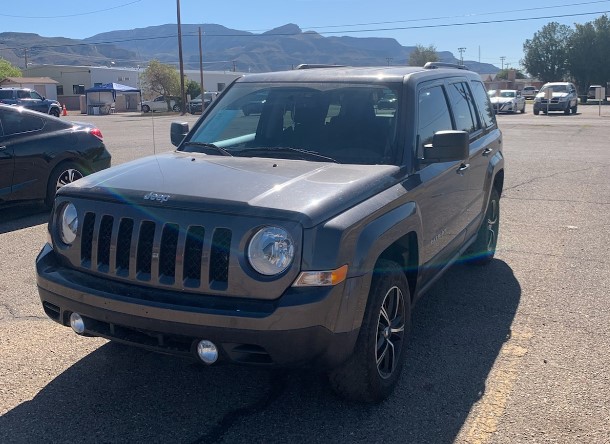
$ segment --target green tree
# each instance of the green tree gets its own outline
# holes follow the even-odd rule
[[[22,73],[20,69],[14,66],[6,60],[0,57],[0,80],[1,80],[7,77],[21,77]]]
[[[539,31],[535,33],[532,39],[527,39],[523,45],[524,57],[522,63],[529,74],[538,78],[543,82],[560,81],[567,78],[568,74],[567,60],[568,54],[568,45],[573,32],[571,28],[566,25],[561,25],[555,22],[551,22],[546,25]]]
[[[148,92],[165,96],[167,99],[168,111],[170,107],[170,96],[180,96],[180,76],[175,67],[161,63],[157,60],[152,60],[149,65],[143,73],[141,78],[143,89]]]
[[[192,80],[187,80],[186,85],[186,94],[193,98],[197,97],[201,92],[201,88],[200,83]]]
[[[496,76],[496,79],[504,80],[508,80],[509,69],[505,69],[499,71]],[[521,71],[517,70],[516,71],[516,78],[519,79],[525,79],[526,77]]]
[[[586,91],[591,84],[596,84],[605,86],[606,82],[610,81],[610,65],[607,60],[610,55],[610,21],[605,14],[594,21],[583,24],[575,24],[575,30],[569,42],[568,57],[568,68],[576,84],[580,91]]]
[[[436,48],[434,45],[430,45],[427,47],[417,44],[414,50],[410,53],[409,57],[408,66],[424,66],[428,62],[435,62],[439,60],[436,50]]]

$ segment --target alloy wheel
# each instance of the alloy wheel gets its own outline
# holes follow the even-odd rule
[[[402,346],[404,341],[405,327],[405,304],[403,292],[396,285],[389,289],[384,298],[381,308],[378,321],[376,340],[376,356],[377,368],[380,376],[385,379],[391,377],[399,361]]]
[[[56,183],[56,190],[58,190],[62,187],[79,179],[83,177],[83,175],[80,171],[76,169],[71,168],[62,172],[59,176]]]

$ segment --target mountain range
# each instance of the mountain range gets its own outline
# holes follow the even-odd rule
[[[234,70],[244,72],[260,72],[290,69],[301,63],[318,64],[335,64],[359,66],[390,65],[406,65],[415,46],[402,46],[394,38],[334,36],[323,36],[317,32],[303,31],[296,24],[288,24],[260,34],[231,29],[215,24],[183,24],[181,30],[182,35],[183,57],[185,69],[199,69],[200,56],[199,45],[199,29],[202,30],[202,57],[205,70]],[[174,23],[137,29],[105,32],[82,40],[59,37],[44,37],[31,33],[0,32],[0,56],[13,64],[22,68],[27,64],[54,64],[133,67],[146,65],[149,60],[156,59],[164,63],[178,65],[178,50],[177,27]],[[473,71],[486,74],[500,71],[495,65],[465,60],[464,64]],[[440,61],[458,63],[458,59],[449,51],[437,51]]]

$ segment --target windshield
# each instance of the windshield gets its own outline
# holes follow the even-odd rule
[[[202,123],[179,150],[189,152],[202,152],[213,155],[227,155],[247,157],[266,157],[363,164],[395,164],[397,155],[394,148],[396,115],[400,107],[400,96],[397,89],[381,84],[311,83],[282,84],[237,83],[213,107]],[[396,98],[396,103],[389,107],[386,102],[389,97]],[[211,147],[222,148],[223,152]]]
[[[502,90],[500,94],[500,97],[508,98],[512,98],[516,97],[516,91],[510,90]]]
[[[543,86],[541,90],[540,91],[541,93],[546,91],[548,89],[552,89],[553,92],[557,92],[562,93],[567,92],[567,90],[566,85],[551,85],[547,86]]]

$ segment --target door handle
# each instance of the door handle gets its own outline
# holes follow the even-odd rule
[[[491,148],[486,148],[482,153],[483,156],[488,156],[492,151],[493,153],[493,149]]]
[[[470,164],[466,163],[462,163],[458,169],[456,171],[458,174],[463,175],[466,170],[470,167]]]

